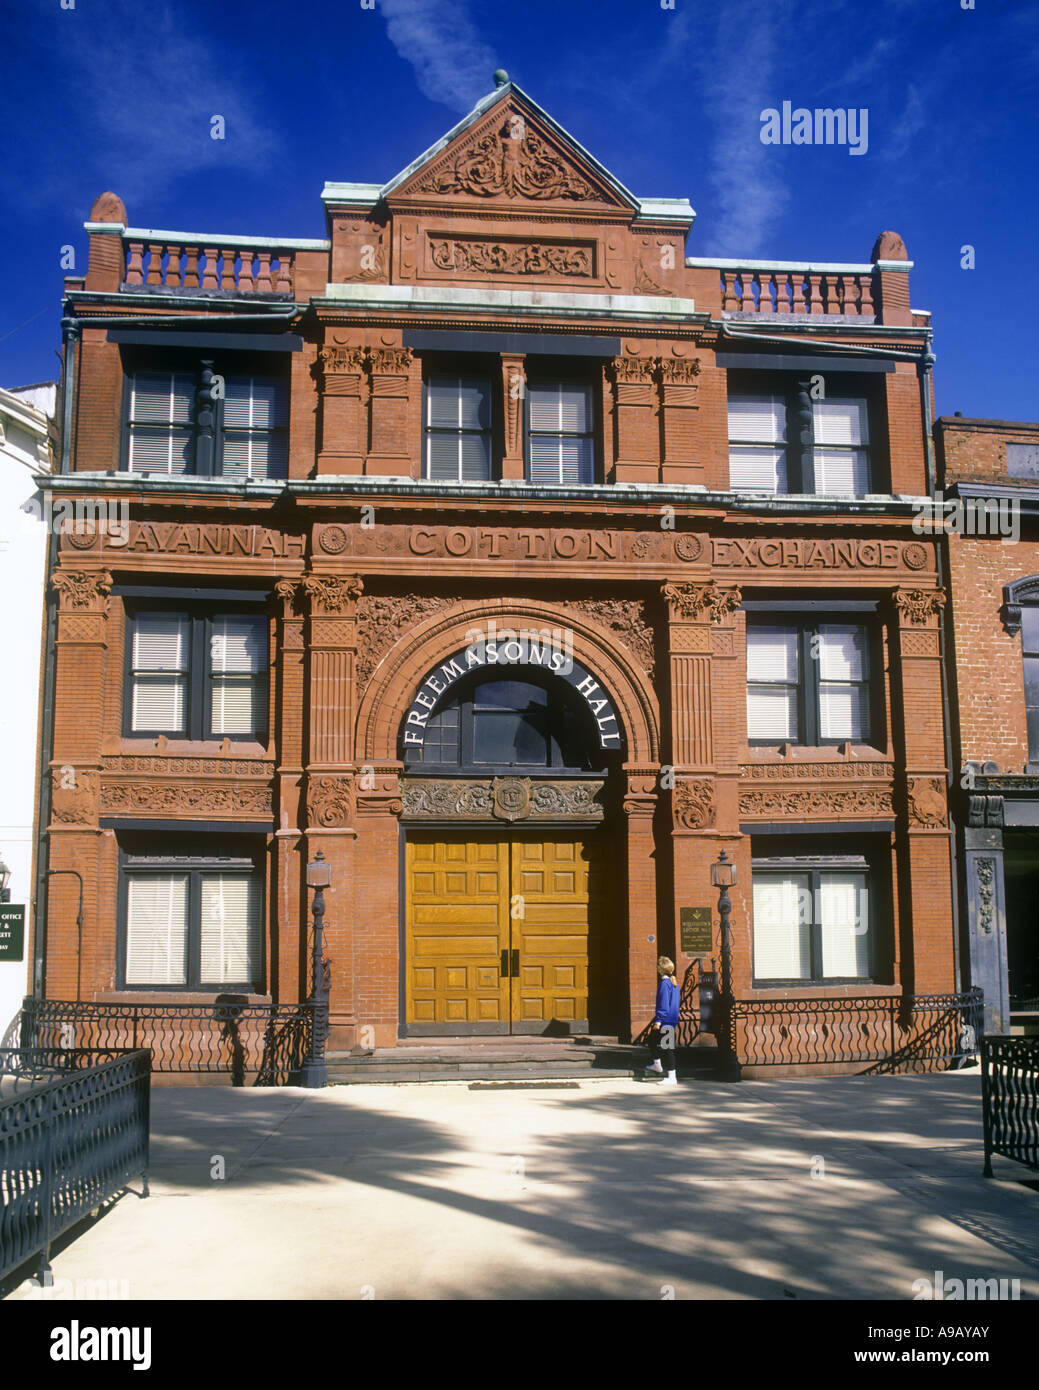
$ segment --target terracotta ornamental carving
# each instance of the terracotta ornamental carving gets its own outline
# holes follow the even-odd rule
[[[597,190],[565,163],[542,139],[529,129],[523,117],[513,114],[499,127],[473,141],[414,185],[416,191],[437,194],[465,193],[481,197],[525,198],[539,200],[602,201]]]
[[[385,654],[405,632],[427,617],[442,610],[455,601],[451,598],[407,594],[390,596],[363,595],[359,600],[357,608],[357,653],[355,661],[355,674],[359,691],[364,689]]]
[[[709,779],[678,780],[674,788],[673,797],[673,811],[676,824],[683,829],[698,830],[714,824],[715,812],[714,805],[713,784]]]
[[[910,819],[913,823],[927,827],[939,827],[944,825],[946,820],[946,797],[944,780],[938,777],[910,777],[907,782],[907,796]]]
[[[357,576],[328,576],[306,575],[301,582],[301,587],[311,600],[312,611],[324,614],[341,614],[351,610],[355,602],[363,592],[363,581]]]
[[[309,783],[307,797],[308,817],[311,823],[327,828],[340,827],[349,823],[352,818],[354,803],[352,782],[349,778],[319,777]]]
[[[102,781],[100,810],[102,814],[150,814],[175,817],[180,816],[209,819],[226,816],[271,819],[273,806],[271,786],[258,783],[215,783],[211,781],[162,783],[156,782]]]
[[[563,819],[601,821],[605,815],[602,797],[605,784],[603,779],[551,780],[510,777],[479,779],[444,779],[407,776],[403,781],[403,816],[410,819],[450,820],[551,821]]]
[[[455,273],[505,274],[540,277],[553,276],[584,278],[594,276],[594,246],[573,246],[567,243],[490,241],[465,238],[429,238],[430,262],[438,269]]]
[[[580,612],[617,634],[639,659],[640,666],[649,676],[653,675],[655,663],[655,649],[653,631],[646,619],[644,602],[636,600],[614,599],[583,599],[566,604],[567,608]]]
[[[789,819],[848,820],[877,818],[890,819],[894,816],[892,791],[888,788],[861,786],[853,788],[816,787],[811,789],[777,788],[741,788],[739,796],[739,814],[742,819],[751,820],[760,819],[774,821]]]
[[[52,586],[60,595],[62,608],[66,610],[85,610],[97,608],[107,613],[108,597],[113,582],[111,574],[97,571],[75,572],[59,569],[53,575],[51,580]]]
[[[721,622],[738,608],[742,599],[741,591],[735,587],[722,587],[712,581],[704,585],[685,584],[670,582],[664,585],[663,594],[669,605],[673,616],[695,621],[706,621]]]
[[[925,624],[931,616],[939,617],[946,602],[946,594],[940,590],[917,590],[900,589],[895,591],[894,599],[901,621],[917,624]]]

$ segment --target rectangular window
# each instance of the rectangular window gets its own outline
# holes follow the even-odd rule
[[[592,391],[589,385],[557,382],[528,386],[528,473],[530,483],[550,485],[576,485],[594,482],[594,434],[592,426]]]
[[[259,988],[262,975],[263,883],[256,865],[238,860],[232,868],[221,861],[178,857],[177,868],[139,867],[135,859],[125,870],[125,949],[122,980],[125,986],[181,988]]]
[[[842,742],[867,742],[871,736],[871,702],[868,628],[860,624],[824,623],[778,625],[747,622],[747,714],[749,742],[758,744],[793,743],[811,746]]]
[[[730,473],[730,487],[735,491],[768,494],[834,494],[844,496],[863,496],[872,490],[868,400],[849,396],[816,398],[813,383],[807,380],[769,392],[730,392],[728,404]]]
[[[178,736],[196,740],[222,738],[261,739],[267,724],[268,620],[262,613],[224,613],[211,610],[191,614],[154,610],[131,612],[128,624],[128,674],[125,733]]]
[[[1039,605],[1023,604],[1021,608],[1021,622],[1022,654],[1028,745],[1029,763],[1039,763]]]
[[[425,475],[430,480],[455,481],[486,481],[491,479],[491,393],[489,380],[475,377],[453,376],[437,376],[427,379],[425,391]]]
[[[767,867],[768,861],[755,861],[753,868],[754,976],[755,983],[869,980],[873,970],[873,934],[869,867],[860,859],[856,867],[835,857],[784,868]]]
[[[281,376],[220,372],[220,365],[208,361],[177,370],[140,369],[130,372],[128,385],[126,465],[131,472],[173,476],[207,473],[237,479],[274,479],[287,477],[289,396],[287,380]],[[212,392],[202,387],[204,382],[213,384]],[[203,375],[203,365],[211,375]]]

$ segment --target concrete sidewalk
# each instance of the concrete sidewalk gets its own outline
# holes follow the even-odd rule
[[[10,1297],[81,1296],[91,1288],[143,1299],[578,1298],[679,1298],[914,1299],[914,1280],[1019,1278],[1022,1299],[1039,1295],[1039,1192],[1022,1184],[1037,1174],[997,1158],[995,1180],[983,1180],[979,1073],[974,1070],[940,1075],[681,1085],[672,1091],[624,1080],[582,1081],[525,1089],[457,1083],[300,1089],[155,1088],[152,1097],[152,1197],[125,1196],[54,1258],[54,1292],[23,1285]]]

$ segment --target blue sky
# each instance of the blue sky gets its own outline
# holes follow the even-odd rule
[[[0,322],[0,385],[13,386],[57,375],[63,246],[74,246],[77,272],[85,267],[84,221],[97,194],[109,188],[124,197],[131,225],[226,233],[324,236],[320,189],[326,179],[386,181],[436,139],[493,86],[491,74],[500,65],[638,196],[687,196],[698,213],[686,254],[865,262],[881,229],[901,232],[916,267],[911,276],[912,306],[933,311],[939,412],[1039,420],[1039,393],[1031,325],[1039,303],[1037,148],[1039,129],[1039,4],[1026,0],[889,0],[674,0],[673,11],[656,0],[402,0],[298,0],[288,6],[268,0],[30,0],[5,14],[7,48],[0,114],[5,135],[0,181],[7,290]],[[867,108],[869,144],[860,157],[839,146],[768,146],[761,143],[761,112],[788,100],[798,106]],[[226,140],[211,140],[211,117],[225,119]],[[964,245],[974,247],[975,269],[960,268]]]

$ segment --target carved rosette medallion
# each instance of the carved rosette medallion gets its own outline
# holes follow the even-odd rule
[[[742,598],[741,590],[737,587],[723,587],[712,581],[703,585],[669,582],[663,586],[662,594],[668,603],[672,621],[679,619],[694,621],[720,623],[739,608]]]
[[[494,779],[492,786],[492,812],[496,818],[510,822],[528,817],[530,812],[531,778],[504,777]]]
[[[704,551],[704,541],[699,535],[683,534],[675,537],[673,542],[675,557],[686,563],[694,563],[700,560]]]
[[[943,779],[936,777],[910,777],[907,781],[907,802],[910,822],[924,827],[935,827],[944,826],[946,822],[946,791]]]
[[[674,788],[672,802],[674,819],[677,826],[686,830],[700,830],[714,824],[715,814],[713,785],[710,779],[684,779],[677,782]]]
[[[939,618],[946,603],[946,596],[943,590],[897,589],[894,593],[894,601],[898,611],[900,623],[922,625],[934,617]]]

